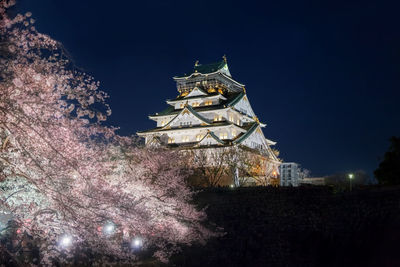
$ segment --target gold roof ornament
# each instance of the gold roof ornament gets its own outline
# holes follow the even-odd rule
[[[244,86],[243,87],[243,92],[246,93],[246,90]]]
[[[211,87],[208,88],[210,89],[206,90],[210,93],[216,92],[215,88]]]
[[[193,66],[197,67],[199,64],[199,60],[196,60],[195,65]]]
[[[224,54],[222,58],[223,58],[224,62],[227,63],[227,58],[225,54]]]

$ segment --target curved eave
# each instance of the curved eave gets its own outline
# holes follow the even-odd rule
[[[220,74],[226,78],[237,84],[237,85],[241,87],[245,87],[245,85],[238,82],[232,78],[223,73],[219,72],[219,74]]]
[[[235,144],[239,144],[241,143],[249,137],[257,128],[259,126],[258,123],[255,123],[246,133],[235,140],[232,142]]]
[[[212,122],[205,118],[195,111],[193,109],[191,106],[186,106],[183,110],[176,115],[173,119],[160,129],[166,129],[171,123],[175,121],[176,118],[187,110],[187,111],[191,113],[200,120],[209,125],[213,123]]]
[[[200,96],[207,96],[208,94],[208,93],[201,89],[197,87],[195,87],[189,94],[184,97],[184,99],[187,98],[194,97],[190,95],[196,90],[203,94],[204,95],[197,95]]]
[[[210,136],[219,143],[223,145],[226,143],[223,141],[214,134],[214,132],[210,131],[196,144],[199,146],[200,146],[200,143],[209,136]]]
[[[174,116],[178,115],[176,113],[174,114],[158,115],[149,115],[148,118],[152,120],[156,120],[158,118],[173,116]]]
[[[245,113],[238,110],[234,108],[232,107],[234,106],[229,106],[228,108],[232,111],[233,111],[243,116],[244,116],[249,119],[253,121],[254,123],[255,121],[256,120]],[[263,124],[261,125],[260,123],[261,127],[265,127],[267,125]]]
[[[192,76],[199,76],[197,75],[206,76],[215,74],[219,74],[223,76],[229,80],[233,82],[239,86],[242,87],[246,86],[245,85],[238,82],[232,78],[227,75],[223,73],[219,70],[214,72],[204,74],[199,72],[195,72],[187,76],[179,77],[176,76],[172,78],[176,81],[179,80],[186,80],[192,78]]]
[[[216,122],[218,123],[213,123],[209,125],[202,125],[187,127],[180,127],[174,128],[164,129],[160,127],[154,128],[150,130],[142,131],[136,133],[140,136],[144,136],[149,134],[162,133],[178,131],[187,130],[200,129],[219,128],[217,127],[225,128],[234,127],[240,132],[246,132],[246,130],[234,124],[226,122]]]
[[[224,100],[228,99],[223,96],[224,95],[219,94],[218,95],[206,96],[196,96],[188,99],[184,98],[179,99],[167,100],[166,103],[169,104],[180,102],[184,102],[189,100],[201,98],[206,99],[215,98],[219,98],[223,100]]]
[[[148,117],[153,120],[157,118],[172,116],[176,116],[179,115],[182,110],[178,109],[179,110],[175,110],[174,113],[162,115],[149,115]],[[219,106],[213,109],[202,110],[198,112],[210,112],[219,111],[223,111],[228,109],[228,107],[220,106],[216,105],[212,105],[210,106],[206,106],[206,109],[207,108],[211,108],[215,106]],[[204,108],[205,106],[201,106],[203,107],[196,107],[199,108]],[[180,111],[178,112],[176,114],[176,111]]]
[[[149,132],[143,131],[141,132],[140,131],[136,132],[137,135],[142,137],[146,136]]]
[[[268,145],[276,145],[277,142],[270,140],[266,138],[265,139]]]
[[[199,119],[208,124],[212,124],[212,121],[211,121],[206,118],[202,116],[197,112],[190,106],[187,106],[187,109],[194,115]]]

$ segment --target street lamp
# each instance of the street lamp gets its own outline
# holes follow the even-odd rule
[[[131,243],[131,245],[134,250],[138,250],[142,247],[143,243],[143,240],[139,237],[137,237],[133,239]]]
[[[59,241],[59,245],[63,248],[68,248],[72,243],[72,237],[68,235],[63,235]]]
[[[113,234],[115,229],[115,225],[111,222],[108,222],[103,228],[103,232],[107,235],[111,235]]]
[[[354,176],[351,172],[348,176],[349,177],[350,185],[350,191],[352,191],[352,180]]]

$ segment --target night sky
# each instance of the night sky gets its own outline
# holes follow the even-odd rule
[[[258,118],[268,126],[263,130],[267,138],[278,142],[276,147],[284,160],[298,162],[317,176],[363,169],[371,175],[389,144],[388,137],[400,134],[400,113],[399,108],[400,90],[400,25],[398,1],[232,1],[116,1],[86,0],[20,0],[17,7],[18,12],[32,11],[38,30],[63,43],[77,66],[101,82],[101,88],[111,96],[109,100],[113,113],[107,124],[121,127],[119,134],[130,135],[142,130],[155,127],[155,122],[148,119],[148,115],[163,110],[167,105],[164,100],[178,96],[172,76],[190,72],[196,60],[203,64],[219,61],[223,55],[227,55],[229,68],[234,79],[246,85],[249,100]]]

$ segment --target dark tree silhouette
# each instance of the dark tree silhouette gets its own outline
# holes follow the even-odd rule
[[[400,184],[400,137],[393,136],[390,140],[391,144],[388,151],[385,153],[384,157],[379,166],[374,172],[375,177],[376,177],[380,184],[387,185],[395,185]]]
[[[334,186],[337,190],[341,191],[345,191],[349,189],[349,176],[348,176],[350,172],[345,172],[347,173],[338,173],[328,176],[325,177],[326,186],[327,185]],[[361,185],[366,185],[371,183],[371,180],[369,175],[363,170],[357,170],[351,172],[353,175],[352,183],[353,187],[357,187]]]

